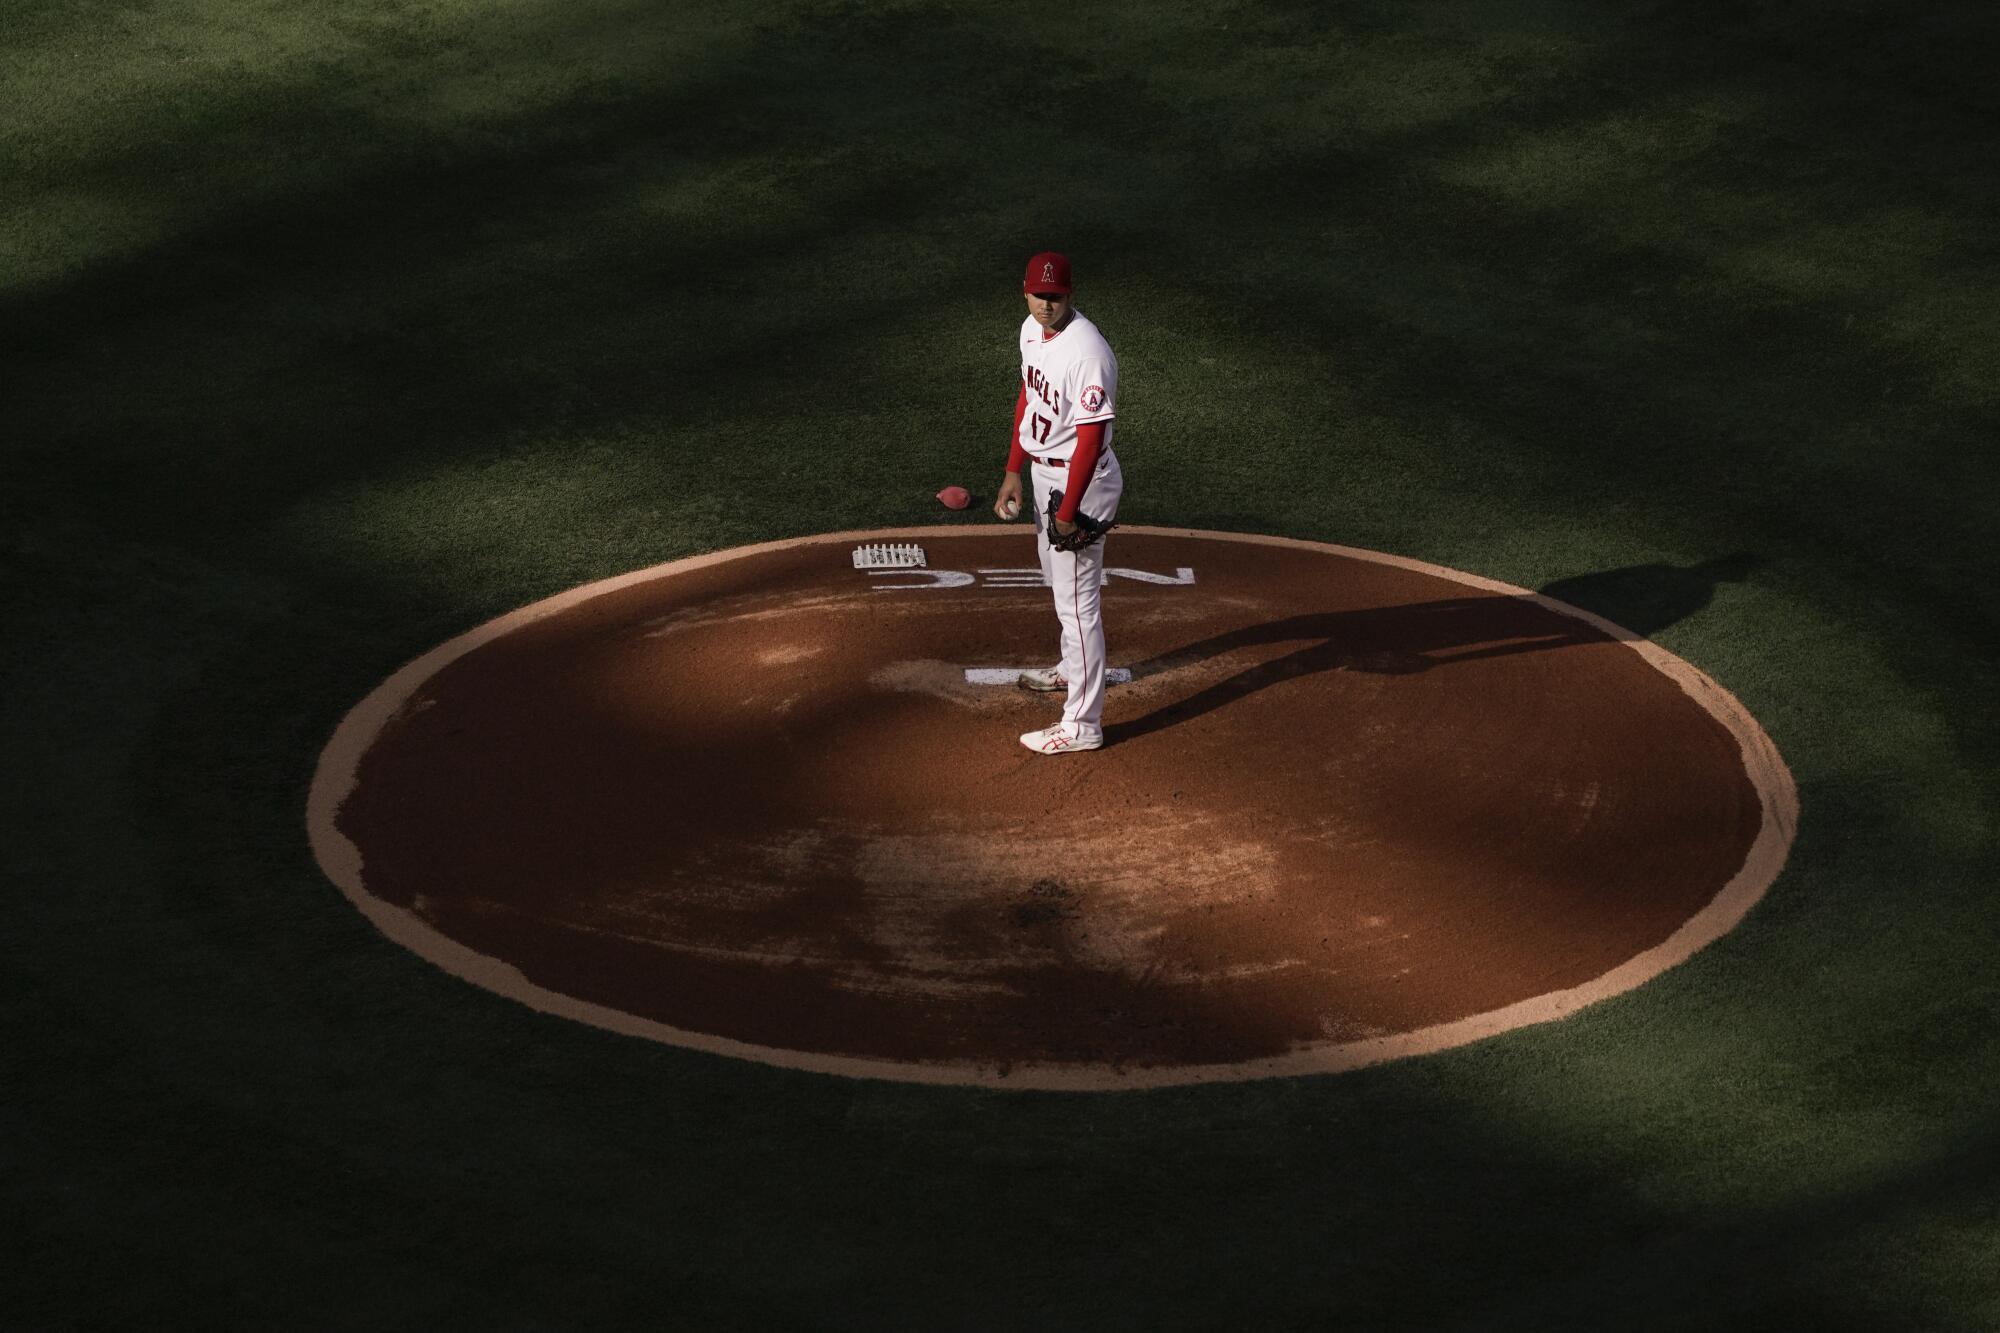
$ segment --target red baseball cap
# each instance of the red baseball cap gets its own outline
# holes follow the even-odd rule
[[[1070,262],[1066,256],[1055,252],[1042,252],[1028,260],[1023,285],[1024,293],[1052,292],[1068,294],[1072,291]]]

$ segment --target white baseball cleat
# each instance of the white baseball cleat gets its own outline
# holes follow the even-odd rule
[[[1019,739],[1022,745],[1038,754],[1051,755],[1101,748],[1103,741],[1102,732],[1085,732],[1069,723],[1060,723],[1047,728],[1022,734]]]
[[[1022,689],[1037,692],[1067,691],[1068,683],[1059,673],[1059,668],[1050,668],[1021,671],[1016,680],[1017,686]]]

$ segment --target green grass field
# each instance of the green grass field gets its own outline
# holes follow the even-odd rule
[[[1095,1328],[1980,1330],[2000,1327],[2000,755],[1996,517],[2000,515],[2000,19],[1981,3],[1344,3],[1058,5],[302,0],[0,0],[1,753],[0,1154],[10,1233],[0,1323],[13,1328]],[[1098,1097],[917,1088],[790,1073],[634,1041],[537,1014],[450,978],[380,937],[319,874],[305,843],[303,800],[317,752],[344,711],[397,665],[486,618],[570,586],[689,553],[805,533],[932,522],[946,482],[989,494],[1003,458],[1023,257],[1052,246],[1075,256],[1081,305],[1120,352],[1127,521],[1306,537],[1393,552],[1532,587],[1560,585],[1714,675],[1762,720],[1798,779],[1803,817],[1789,869],[1736,933],[1648,986],[1557,1025],[1345,1076]]]

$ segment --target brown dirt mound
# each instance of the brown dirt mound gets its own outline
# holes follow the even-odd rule
[[[1304,543],[1137,529],[1113,537],[1105,598],[1111,660],[1136,678],[1111,689],[1104,751],[1046,759],[1013,738],[1056,717],[1058,702],[966,680],[966,668],[1046,664],[1056,625],[1022,531],[953,529],[867,537],[921,541],[929,567],[904,573],[853,569],[851,535],[720,554],[570,593],[449,644],[384,686],[343,725],[315,787],[315,837],[331,873],[391,934],[454,969],[548,1009],[690,1045],[840,1072],[1049,1086],[1122,1086],[1347,1066],[1554,1015],[1659,971],[1731,924],[1774,876],[1789,838],[1790,783],[1753,721],[1686,663],[1534,596],[1388,558]]]

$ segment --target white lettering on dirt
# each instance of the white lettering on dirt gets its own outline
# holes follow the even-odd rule
[[[1182,586],[1191,585],[1195,582],[1194,570],[1189,567],[1178,567],[1176,574],[1172,576],[1134,569],[1124,568],[1107,568],[1106,575],[1124,578],[1149,584]]]
[[[1012,569],[980,569],[981,587],[1040,587],[1047,586],[1041,570],[1037,567]]]
[[[974,586],[996,589],[1043,587],[1048,586],[1040,570],[1032,568],[984,568],[974,572],[939,570],[870,570],[870,578],[880,578],[887,574],[904,576],[915,581],[876,583],[876,590],[914,590]],[[1191,586],[1196,582],[1195,571],[1189,567],[1178,567],[1173,575],[1129,568],[1105,568],[1105,582],[1115,577],[1158,586]]]
[[[874,585],[877,591],[909,589],[968,587],[976,581],[971,573],[941,570],[898,570],[892,571],[872,570],[869,577],[878,579],[886,575],[901,575],[924,578],[927,582],[912,582],[878,583]]]

